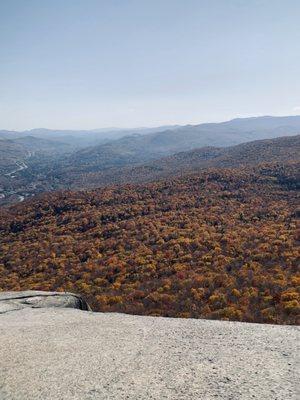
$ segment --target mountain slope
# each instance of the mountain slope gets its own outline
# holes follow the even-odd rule
[[[213,170],[145,185],[126,185],[89,191],[49,193],[7,209],[0,209],[0,290],[52,290],[77,292],[83,295],[94,310],[162,316],[239,320],[243,321],[294,324],[299,322],[300,300],[297,290],[300,280],[298,264],[299,252],[296,223],[298,202],[298,194],[295,188],[299,182],[299,163],[240,168],[236,170]]]
[[[107,144],[97,146],[84,149],[72,155],[69,161],[70,165],[74,164],[82,166],[86,171],[105,168],[113,166],[128,165],[162,157],[174,154],[180,151],[185,151],[207,146],[215,146],[219,147],[230,146],[254,140],[263,139],[300,134],[300,116],[292,117],[264,117],[237,119],[231,121],[220,123],[205,124],[181,127],[176,129],[144,135],[138,135],[125,137]]]
[[[14,142],[20,144],[25,148],[31,153],[35,152],[39,152],[47,154],[58,154],[62,153],[71,152],[72,148],[69,144],[61,141],[50,139],[44,139],[32,136],[24,136],[14,139]]]
[[[119,183],[144,182],[211,167],[233,167],[243,164],[253,165],[261,162],[276,161],[280,162],[289,159],[298,159],[295,152],[299,150],[299,143],[290,144],[281,142],[252,145],[229,150],[231,144],[243,142],[256,137],[269,137],[279,132],[283,136],[300,130],[300,117],[261,117],[259,118],[238,119],[218,124],[203,124],[196,126],[178,127],[162,131],[158,128],[141,128],[139,133],[131,131],[131,135],[115,140],[105,140],[103,135],[107,135],[109,131],[76,131],[72,137],[71,131],[32,130],[30,134],[43,136],[23,136],[12,139],[15,143],[16,153],[12,155],[12,149],[7,152],[3,144],[1,150],[3,155],[0,161],[2,174],[17,171],[11,176],[0,175],[0,205],[5,205],[44,191],[66,188],[88,188]],[[101,137],[102,145],[89,147],[73,152],[75,148]],[[125,130],[115,130],[116,135],[124,135]],[[26,169],[24,165],[24,154],[30,155],[26,159]],[[3,136],[10,136],[10,132],[4,131]],[[262,146],[252,149],[251,146]],[[219,147],[211,147],[215,143]]]
[[[5,139],[0,139],[0,177],[4,174],[9,173],[18,168],[16,164],[24,162],[25,158],[28,156],[29,152],[22,144],[18,143],[13,140]]]
[[[15,169],[16,165],[22,163],[27,159],[35,154],[39,157],[48,156],[52,156],[56,157],[57,155],[71,151],[71,147],[67,143],[51,140],[38,138],[31,136],[24,136],[20,137],[17,137],[13,139],[0,139],[0,173],[8,173]]]
[[[133,167],[112,168],[101,171],[80,174],[78,170],[74,175],[72,173],[68,174],[67,182],[74,187],[94,187],[118,183],[131,183],[152,181],[177,175],[191,173],[201,169],[217,167],[220,168],[234,168],[245,165],[249,166],[269,162],[274,162],[283,163],[287,161],[295,161],[300,160],[300,135],[295,136],[249,142],[230,147],[205,147],[185,152],[178,153],[174,155]]]
[[[24,131],[14,131],[0,130],[0,139],[22,139],[30,136],[39,139],[60,142],[64,145],[68,145],[73,151],[89,146],[93,146],[105,143],[109,141],[118,139],[124,136],[136,134],[148,134],[169,129],[169,128],[176,129],[176,126],[160,126],[162,127],[125,129],[119,128],[108,128],[88,130],[60,130],[40,128]]]

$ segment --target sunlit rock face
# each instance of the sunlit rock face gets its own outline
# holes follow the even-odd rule
[[[87,312],[88,306],[79,296],[68,293],[30,292],[1,293],[0,336],[0,399],[7,400],[100,400],[147,400],[152,399],[183,400],[187,399],[258,400],[296,400],[299,388],[297,344],[300,338],[300,328],[295,326],[271,325],[221,321],[137,316],[124,314]]]
[[[8,312],[22,309],[27,308],[47,308],[51,307],[68,308],[72,308],[84,310],[90,310],[88,305],[80,296],[70,293],[53,292],[35,291],[21,291],[19,292],[0,292],[0,314]]]

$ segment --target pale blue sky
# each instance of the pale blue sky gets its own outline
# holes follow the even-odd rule
[[[27,129],[39,127],[80,129],[113,126],[131,127],[194,123],[225,120],[238,116],[300,114],[300,0],[0,0],[0,129]]]

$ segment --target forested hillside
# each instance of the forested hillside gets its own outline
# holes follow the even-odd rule
[[[276,163],[250,168],[211,170],[165,181],[140,185],[128,185],[90,191],[49,193],[0,212],[0,290],[40,289],[78,292],[87,299],[95,310],[162,316],[224,319],[257,322],[294,324],[299,322],[299,293],[300,281],[299,260],[299,240],[296,229],[297,207],[299,200],[296,189],[299,184],[299,162],[286,164]]]
[[[0,179],[7,174],[12,172],[17,169],[18,169],[18,165],[16,164],[24,161],[28,155],[28,151],[21,144],[17,143],[12,140],[2,139],[0,137]]]
[[[300,116],[280,117],[264,116],[266,117],[240,118],[220,123],[208,123],[196,125],[188,125],[151,133],[146,135],[130,135],[117,140],[80,150],[72,154],[66,162],[71,168],[73,174],[77,171],[86,172],[92,172],[102,170],[109,167],[130,165],[164,157],[183,151],[187,151],[201,147],[214,146],[220,147],[233,146],[242,143],[263,139],[275,138],[281,136],[288,136],[300,134]]]
[[[222,168],[234,168],[244,166],[251,166],[267,162],[273,162],[300,161],[300,135],[286,137],[281,137],[273,139],[263,140],[259,140],[228,147],[205,147],[175,154],[172,156],[161,158],[154,161],[132,167],[114,168],[108,168],[101,171],[85,173],[79,170],[74,174],[69,170],[65,177],[65,182],[72,187],[86,188],[91,187],[97,187],[115,183],[125,183],[148,182],[163,178],[186,174],[186,173],[213,167]]]
[[[235,167],[241,165],[253,165],[263,162],[282,162],[288,160],[299,160],[300,148],[299,138],[300,128],[300,116],[291,116],[287,117],[260,117],[235,119],[227,122],[180,126],[163,126],[155,128],[118,129],[112,128],[87,131],[36,129],[22,132],[0,131],[0,206],[12,204],[42,192],[61,189],[86,189],[118,183],[144,183],[209,167]]]

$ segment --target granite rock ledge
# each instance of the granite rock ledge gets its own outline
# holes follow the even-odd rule
[[[56,292],[34,291],[22,291],[18,292],[0,292],[0,314],[13,311],[20,310],[26,308],[47,308],[51,307],[68,308],[73,308],[82,310],[91,311],[90,307],[82,297],[72,293],[64,292]]]
[[[0,400],[207,400],[299,400],[299,352],[300,328],[295,326],[282,326],[221,321],[154,317],[82,311],[88,307],[79,296],[66,293],[29,292],[1,293],[2,313],[0,317]]]

